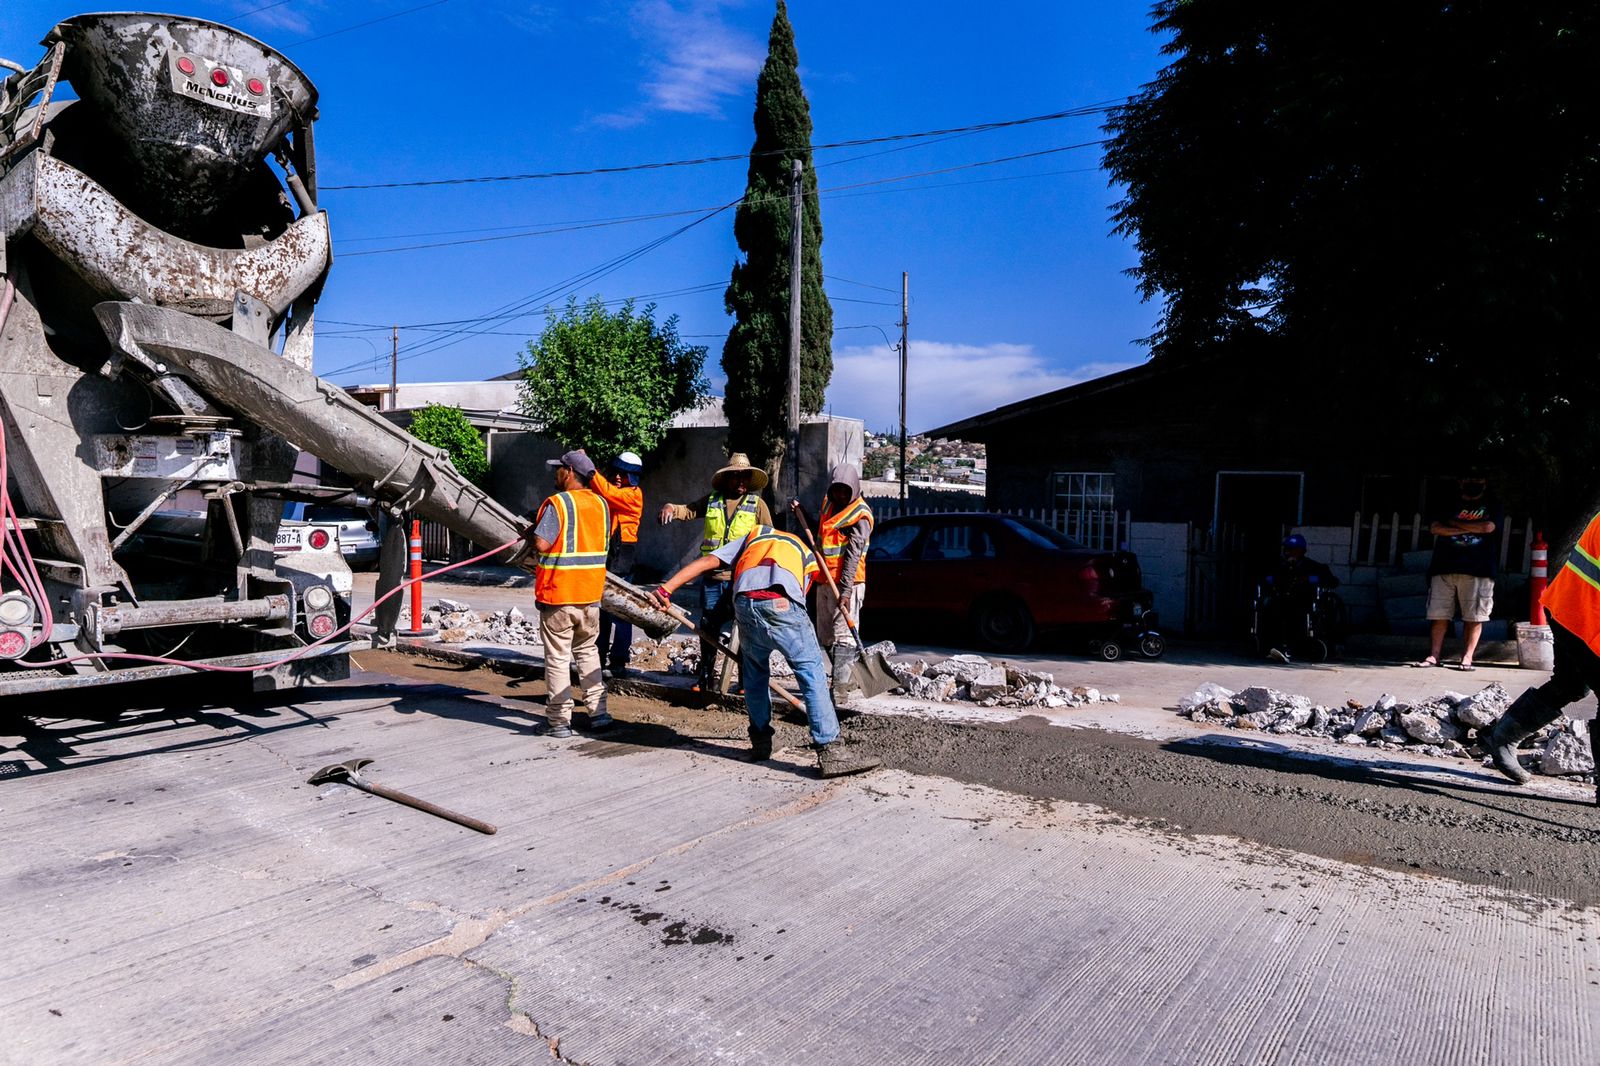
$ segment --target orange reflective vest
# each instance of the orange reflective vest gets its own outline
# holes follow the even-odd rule
[[[542,605],[586,605],[598,603],[603,595],[608,547],[609,512],[605,501],[593,491],[580,489],[553,494],[542,503],[538,518],[542,520],[546,508],[554,508],[560,528],[550,550],[537,555],[535,598]]]
[[[1551,617],[1586,643],[1595,654],[1600,655],[1600,513],[1593,517],[1571,552],[1563,568],[1551,581],[1540,600]]]
[[[637,543],[640,524],[644,506],[642,491],[639,487],[619,487],[599,473],[589,481],[591,488],[606,501],[612,515],[610,532],[625,544]]]
[[[832,513],[832,501],[825,501],[821,515],[820,530],[820,547],[823,563],[828,569],[836,583],[840,581],[844,550],[849,538],[849,529],[859,522],[865,521],[869,538],[874,521],[872,513],[864,499],[857,497],[836,514]],[[866,554],[864,550],[858,561],[854,578],[855,583],[864,583],[866,575]]]
[[[750,536],[734,565],[734,587],[738,586],[740,578],[746,571],[765,565],[777,566],[794,576],[803,594],[808,591],[819,570],[816,558],[797,536],[776,530],[769,526],[759,526]]]

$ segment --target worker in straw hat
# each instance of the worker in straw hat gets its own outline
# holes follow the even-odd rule
[[[740,541],[756,528],[773,525],[772,514],[759,492],[768,484],[767,474],[760,468],[752,466],[744,453],[734,453],[726,464],[711,476],[711,493],[690,504],[665,503],[658,514],[662,525],[703,518],[703,534],[699,552],[702,557],[713,554],[729,544]],[[733,605],[728,590],[733,571],[731,566],[723,565],[704,573],[700,587],[700,612],[698,624],[704,636],[716,637],[733,618]],[[716,649],[703,640],[699,683],[704,691],[710,691],[715,674]]]
[[[606,472],[593,471],[588,480],[589,487],[607,502],[611,517],[609,547],[606,568],[609,573],[625,581],[632,581],[640,524],[645,504],[638,478],[644,466],[639,456],[632,451],[624,451],[611,461]],[[621,678],[627,675],[633,636],[632,623],[602,610],[597,645],[608,676]]]

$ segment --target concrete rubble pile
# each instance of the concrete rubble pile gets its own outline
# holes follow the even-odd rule
[[[934,702],[969,701],[984,707],[1034,707],[1057,708],[1081,706],[1101,702],[1118,703],[1121,697],[1086,686],[1063,687],[1056,684],[1053,675],[1047,672],[1022,670],[1005,663],[993,663],[981,656],[964,654],[930,664],[920,659],[912,663],[892,663],[893,670],[910,697]]]
[[[1474,757],[1467,748],[1506,711],[1512,699],[1498,681],[1471,695],[1448,691],[1408,706],[1386,692],[1369,706],[1352,699],[1339,708],[1313,704],[1307,697],[1258,686],[1236,692],[1209,681],[1178,701],[1178,714],[1199,723],[1272,733],[1326,738],[1345,745],[1393,750],[1403,749],[1431,756]],[[1586,725],[1564,717],[1539,732],[1526,743],[1536,753],[1535,770],[1548,776],[1592,775],[1596,766],[1589,748]]]

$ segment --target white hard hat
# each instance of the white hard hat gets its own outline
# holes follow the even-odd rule
[[[639,473],[643,467],[642,461],[638,455],[631,451],[626,451],[618,455],[612,465],[616,468],[629,473]]]

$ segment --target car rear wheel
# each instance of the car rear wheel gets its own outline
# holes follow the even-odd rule
[[[973,623],[979,640],[990,649],[1005,651],[1024,651],[1031,645],[1036,635],[1035,625],[1025,605],[1014,599],[998,597],[980,602],[974,610]]]

